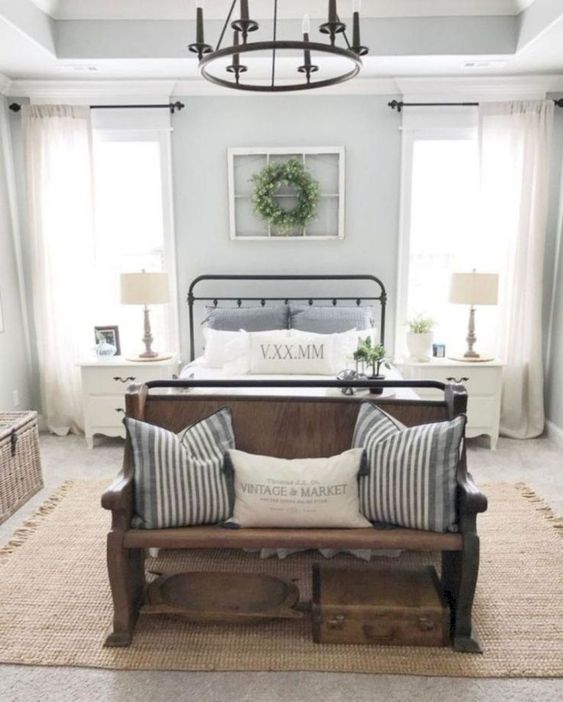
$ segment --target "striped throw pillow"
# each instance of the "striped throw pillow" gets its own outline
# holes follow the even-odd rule
[[[366,402],[360,409],[353,439],[353,446],[365,448],[369,473],[360,479],[360,506],[363,514],[373,523],[397,525],[409,528],[440,532],[457,531],[455,502],[456,486],[456,472],[466,419],[463,415],[452,420],[415,426],[407,428],[389,416],[375,405]]]
[[[230,517],[232,510],[232,497],[222,468],[226,451],[235,447],[230,409],[224,408],[188,428],[177,435],[160,427],[126,417],[125,422],[133,453],[135,498],[135,514],[132,521],[133,528],[152,529],[218,523]]]

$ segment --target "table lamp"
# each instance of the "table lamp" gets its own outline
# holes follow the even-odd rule
[[[475,329],[475,306],[486,305],[496,305],[498,301],[498,274],[488,273],[478,273],[474,270],[468,273],[453,273],[451,279],[449,303],[470,305],[467,341],[467,349],[461,357],[451,357],[457,360],[481,362],[493,360],[493,357],[485,357],[474,351],[474,346],[477,340]]]
[[[137,357],[127,360],[150,361],[162,360],[172,358],[170,354],[164,355],[152,350],[153,337],[151,333],[149,305],[164,304],[169,303],[169,287],[168,274],[161,272],[149,272],[143,271],[139,273],[129,273],[121,274],[121,303],[128,305],[144,305],[144,331],[143,342],[146,350]]]

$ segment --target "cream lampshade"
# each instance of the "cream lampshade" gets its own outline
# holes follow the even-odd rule
[[[160,272],[149,272],[143,271],[139,273],[129,273],[121,274],[121,304],[144,306],[144,332],[143,341],[146,350],[133,359],[128,359],[145,361],[164,360],[172,355],[162,355],[152,350],[153,339],[150,326],[149,305],[162,304],[168,303],[170,299],[168,274]]]
[[[470,306],[467,342],[467,349],[463,356],[456,360],[475,361],[483,361],[492,360],[492,357],[483,357],[473,349],[477,339],[475,332],[475,306],[486,305],[496,305],[498,301],[498,284],[499,278],[498,274],[488,273],[478,273],[474,271],[467,273],[453,273],[451,278],[449,302],[455,304],[464,304]]]

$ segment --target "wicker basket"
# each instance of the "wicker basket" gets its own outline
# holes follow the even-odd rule
[[[43,488],[43,484],[39,447],[39,442],[36,412],[0,412],[0,523],[4,522],[15,512],[33,495]]]

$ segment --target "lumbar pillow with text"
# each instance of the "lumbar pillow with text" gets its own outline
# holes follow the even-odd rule
[[[267,332],[249,334],[249,359],[250,373],[263,374],[308,374],[331,375],[335,374],[334,357],[334,335],[320,335],[289,331],[271,333]]]
[[[251,454],[236,450],[229,450],[224,470],[231,472],[235,497],[233,518],[229,524],[245,527],[274,527],[287,528],[302,527],[351,528],[370,527],[369,522],[360,514],[359,505],[358,479],[363,463],[363,450],[353,449],[331,458],[299,459],[289,460]]]
[[[230,409],[224,408],[177,434],[157,426],[126,417],[125,423],[133,452],[135,497],[135,515],[131,523],[134,528],[153,529],[217,523],[226,519],[232,514],[232,498],[223,468],[225,452],[235,446]]]
[[[357,332],[352,331],[339,334],[318,334],[293,330],[274,330],[276,331],[252,333],[241,332],[241,336],[228,344],[226,353],[235,360],[225,365],[225,371],[234,374],[242,373],[284,375],[334,375],[346,366],[346,356],[351,355],[357,346]]]
[[[440,532],[456,531],[455,495],[456,491],[456,473],[466,420],[464,414],[452,420],[415,426],[407,428],[371,403],[363,403],[360,409],[353,438],[353,447],[365,448],[368,473],[360,478],[360,501],[361,511],[371,522],[396,525],[410,528]]]

